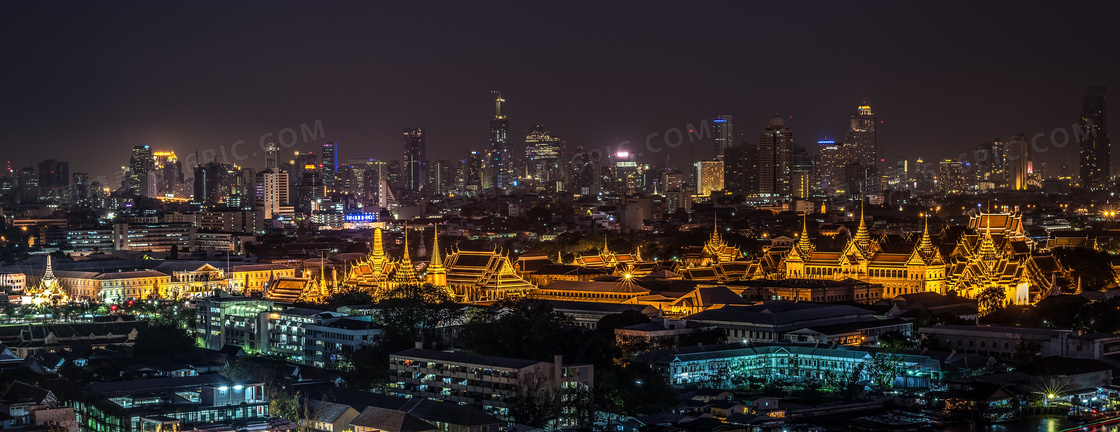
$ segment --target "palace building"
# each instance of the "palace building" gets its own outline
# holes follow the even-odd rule
[[[383,235],[380,228],[376,228],[373,237],[373,246],[370,253],[351,266],[343,285],[368,290],[376,298],[380,298],[395,287],[406,285],[417,285],[425,283],[425,277],[418,272],[410,256],[407,238],[407,230],[404,241],[404,251],[400,259],[394,260],[390,258],[384,250]],[[442,279],[439,275],[446,272],[441,265],[432,265],[430,262],[428,267],[434,281],[438,282]],[[432,257],[434,262],[439,260],[438,241],[433,244],[436,249]],[[437,286],[444,286],[437,283],[432,283]]]
[[[973,299],[987,288],[1003,288],[1008,302],[1016,304],[1033,304],[1050,294],[1053,282],[1060,276],[1064,277],[1066,272],[1053,256],[1032,256],[1031,240],[1023,233],[1021,216],[1005,213],[973,213],[966,233],[952,241],[944,232],[936,245],[927,223],[920,238],[908,253],[897,251],[888,252],[869,233],[861,210],[860,222],[855,234],[840,251],[819,251],[810,240],[806,222],[796,243],[776,262],[772,253],[757,258],[742,279],[815,279],[838,280],[852,279],[883,286],[883,299],[918,292],[956,293]],[[950,254],[944,253],[953,244]]]
[[[508,257],[496,251],[468,251],[455,248],[445,261],[447,286],[458,299],[469,302],[481,302],[496,301],[513,297],[523,297],[538,287],[520,277]]]

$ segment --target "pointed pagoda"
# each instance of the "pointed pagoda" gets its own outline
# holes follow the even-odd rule
[[[343,285],[351,287],[364,287],[375,292],[383,285],[387,283],[395,267],[395,263],[389,259],[385,251],[383,241],[383,234],[381,228],[374,228],[371,251],[367,256],[351,265],[349,272]]]
[[[439,287],[447,287],[447,271],[443,264],[438,241],[438,222],[433,226],[433,236],[432,251],[428,266],[426,270],[426,279],[429,284]]]
[[[404,232],[404,250],[402,256],[396,263],[396,271],[394,271],[390,279],[391,281],[401,285],[417,285],[423,282],[417,273],[414,265],[410,257],[408,242],[408,229],[405,225]]]
[[[33,304],[38,305],[54,305],[68,303],[68,297],[66,293],[62,288],[59,281],[53,273],[52,262],[49,253],[46,257],[46,266],[44,274],[32,299]]]

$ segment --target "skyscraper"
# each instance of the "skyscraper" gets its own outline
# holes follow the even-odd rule
[[[265,168],[279,168],[278,160],[278,153],[279,147],[274,143],[269,142],[266,146],[266,155]]]
[[[323,144],[322,157],[322,175],[324,183],[329,187],[334,187],[338,171],[337,142],[328,142]]]
[[[426,150],[426,140],[424,127],[416,127],[404,128],[403,138],[404,140],[404,151],[403,155],[405,188],[413,192],[421,192],[424,188],[427,167]]]
[[[821,183],[821,187],[828,195],[842,194],[846,191],[845,166],[847,162],[846,148],[834,140],[819,140],[817,143],[820,149],[821,161],[820,173]]]
[[[255,184],[256,190],[256,205],[263,210],[265,219],[273,219],[282,211],[282,207],[289,206],[289,188],[288,173],[276,168],[268,168],[256,174]]]
[[[708,195],[715,191],[720,191],[724,189],[724,161],[699,161],[695,163],[697,183],[696,193],[699,195]]]
[[[1027,189],[1030,170],[1030,156],[1029,144],[1025,134],[1020,133],[1014,136],[1005,143],[1005,151],[1004,166],[1007,178],[1007,186],[1012,189],[1017,190],[1023,190]]]
[[[792,196],[799,198],[809,198],[815,190],[819,188],[819,182],[814,181],[814,175],[813,162],[806,148],[799,146],[794,146],[791,158],[791,185],[790,192]]]
[[[557,191],[556,183],[561,180],[560,166],[561,148],[561,139],[545,129],[543,125],[539,124],[532,128],[525,138],[526,156],[529,167],[529,175],[548,191]]]
[[[508,137],[509,121],[503,110],[505,101],[502,96],[500,91],[495,91],[495,115],[490,124],[490,145],[489,168],[492,169],[492,177],[491,186],[497,188],[510,188],[513,175],[512,168],[510,148]]]
[[[881,189],[878,163],[880,156],[879,141],[877,131],[877,119],[870,106],[865,103],[857,107],[857,114],[850,117],[850,125],[844,144],[849,147],[849,164],[854,163],[865,167],[856,171],[864,174],[859,180],[860,189],[849,191],[854,193],[858,192],[866,195],[878,193]],[[849,184],[854,184],[854,179],[849,179]]]
[[[132,193],[138,195],[146,195],[148,182],[147,175],[153,171],[154,161],[152,151],[149,145],[135,146],[132,150],[129,166],[129,188]]]
[[[792,131],[785,127],[784,119],[776,114],[770,118],[768,126],[760,133],[758,166],[759,176],[759,194],[766,196],[773,196],[788,197],[791,192],[792,172],[791,167],[793,148],[793,138]]]
[[[40,194],[45,197],[49,196],[53,197],[58,196],[63,193],[70,184],[70,179],[68,166],[68,162],[59,161],[55,159],[48,159],[39,163],[39,180]]]
[[[718,158],[725,155],[725,149],[734,145],[735,141],[733,123],[731,115],[716,115],[713,121],[713,135],[715,142],[715,156]]]
[[[1094,190],[1102,190],[1110,188],[1111,164],[1110,138],[1106,126],[1106,87],[1102,86],[1087,87],[1083,102],[1083,106],[1080,122],[1080,130],[1077,134],[1080,138],[1080,181],[1083,188]]]

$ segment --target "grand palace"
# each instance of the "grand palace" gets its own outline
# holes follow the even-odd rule
[[[467,303],[486,303],[513,297],[533,297],[550,300],[650,305],[668,313],[681,313],[737,302],[736,298],[787,300],[849,299],[866,303],[907,294],[931,292],[975,298],[988,289],[1001,289],[1008,304],[1032,304],[1058,291],[1058,280],[1068,283],[1069,273],[1052,255],[1034,255],[1033,241],[1024,234],[1022,215],[1007,213],[970,213],[967,226],[944,228],[934,234],[927,223],[916,240],[872,236],[862,212],[856,229],[838,250],[826,250],[812,241],[806,216],[795,241],[776,241],[752,258],[724,240],[716,224],[706,243],[684,249],[679,260],[644,260],[639,248],[632,253],[614,252],[605,244],[594,253],[577,255],[569,265],[542,256],[523,256],[515,260],[502,250],[463,250],[454,246],[446,256],[441,252],[436,231],[429,258],[418,263],[412,260],[406,234],[400,258],[388,256],[380,227],[374,230],[369,253],[350,261],[324,258],[301,261],[301,270],[270,263],[225,267],[211,263],[167,261],[153,268],[134,271],[116,269],[51,271],[49,258],[44,276],[27,278],[37,301],[55,303],[68,300],[117,301],[129,299],[204,297],[218,289],[285,302],[316,301],[342,289],[366,290],[376,299],[390,295],[396,287],[426,284],[445,289],[450,298]],[[774,281],[764,288],[753,282]]]

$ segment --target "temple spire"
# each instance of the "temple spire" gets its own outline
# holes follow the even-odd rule
[[[371,253],[371,258],[379,263],[385,260],[385,255],[381,228],[375,228],[373,236],[373,247]]]
[[[442,259],[440,255],[440,251],[438,241],[438,223],[435,223],[433,230],[433,237],[432,252],[430,261],[428,269],[437,268],[442,268]]]
[[[42,280],[52,280],[56,278],[53,273],[51,257],[48,253],[46,256],[46,266],[44,275]]]
[[[807,250],[810,245],[809,237],[807,227],[807,212],[803,217],[803,229],[801,233],[801,237],[799,240],[799,245],[803,250]]]

